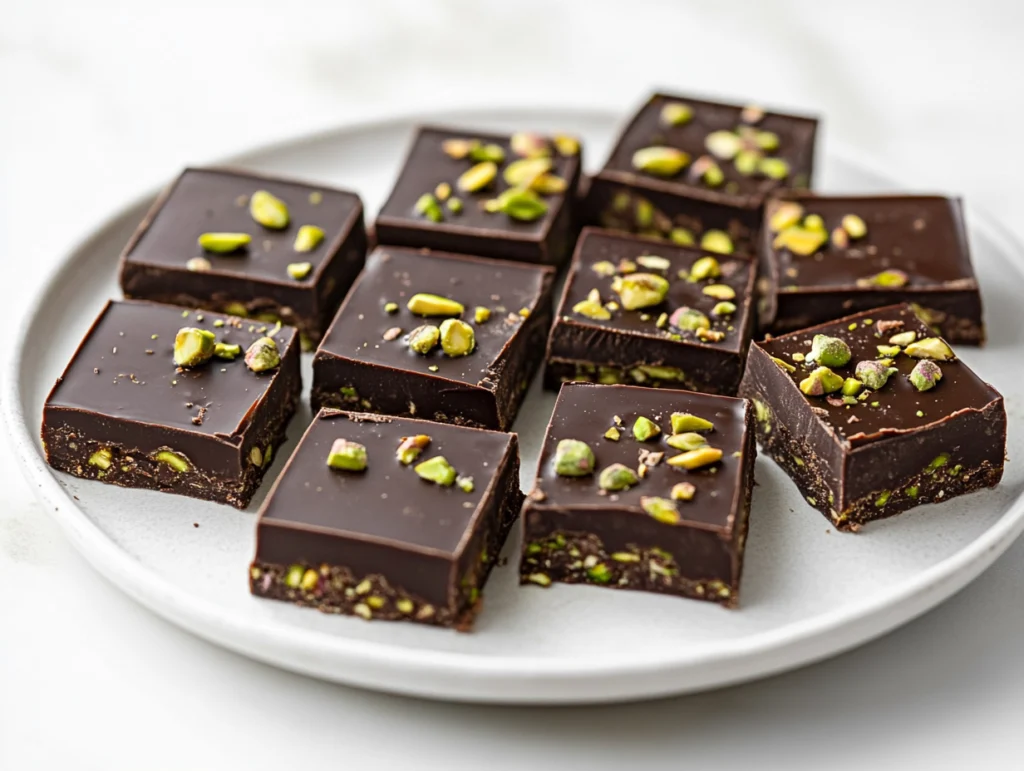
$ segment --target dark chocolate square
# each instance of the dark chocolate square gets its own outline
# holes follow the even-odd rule
[[[753,295],[756,277],[756,262],[743,255],[711,255],[692,248],[673,246],[647,239],[590,228],[584,230],[579,240],[548,344],[545,386],[556,390],[561,382],[576,381],[638,384],[734,395],[741,379],[754,322]],[[664,302],[635,310],[622,309],[613,282],[645,273],[657,275],[670,282]],[[709,325],[707,330],[682,329],[669,322],[681,308],[690,308],[703,314]],[[701,280],[690,279],[691,267],[699,260],[715,262],[721,275]],[[595,318],[587,302],[589,293],[598,290],[607,318]],[[733,304],[734,312],[716,315],[713,310],[723,301]],[[704,292],[722,292],[718,299]]]
[[[714,239],[720,241],[723,233],[727,235],[734,248],[753,253],[763,203],[769,192],[781,188],[808,188],[811,183],[814,161],[814,145],[818,123],[816,119],[682,96],[656,93],[640,108],[622,132],[602,170],[591,181],[586,208],[587,223],[653,236],[664,237],[685,245],[702,239],[709,230],[716,231]],[[714,156],[707,145],[707,137],[715,132],[730,132],[738,138],[741,131],[744,160],[757,155],[788,166],[786,176],[774,179],[756,170],[742,174],[735,160]],[[673,175],[659,176],[637,167],[633,159],[637,151],[652,147],[666,147],[685,152],[690,162]],[[674,124],[664,116],[674,108],[679,112],[689,111],[690,119]],[[756,149],[758,135],[771,148],[768,138],[778,140],[775,149]]]
[[[296,408],[300,390],[298,332],[292,327],[275,327],[225,315],[139,301],[108,301],[44,403],[42,437],[47,460],[53,467],[82,478],[95,479],[120,486],[157,490],[246,507],[285,437],[285,429]],[[256,339],[270,335],[277,345],[281,362],[276,369],[259,373],[249,370],[241,354],[232,360],[215,357],[198,367],[180,370],[173,361],[175,335],[184,326],[212,331],[220,342],[239,345],[243,354]]]
[[[922,360],[908,338],[943,351],[945,344],[918,318],[910,304],[875,309],[752,345],[740,394],[755,401],[758,441],[795,482],[807,500],[841,530],[856,530],[865,522],[891,516],[925,503],[933,503],[997,484],[1003,475],[1007,416],[1001,395],[959,360],[934,360],[942,376],[930,390],[920,391],[909,377]],[[808,396],[800,386],[818,366],[808,356],[816,334],[844,341],[852,352],[848,364],[829,369],[843,379],[865,379],[856,370],[859,361],[880,361],[882,367],[895,369],[881,387],[845,394],[841,391]]]
[[[825,196],[788,194],[783,198],[772,199],[766,207],[766,224],[760,242],[763,281],[763,323],[777,334],[828,321],[842,314],[858,312],[894,302],[917,303],[922,318],[953,343],[980,344],[984,342],[981,296],[972,265],[960,200],[937,196]],[[852,238],[841,224],[851,214],[867,226],[865,234]],[[817,225],[819,237],[808,239],[807,221]],[[889,286],[878,286],[888,277]]]
[[[539,195],[548,208],[543,215],[532,221],[521,221],[501,212],[491,212],[484,209],[486,202],[495,200],[512,187],[503,177],[510,165],[524,157],[513,149],[513,137],[451,128],[421,127],[416,133],[390,196],[378,215],[374,225],[378,243],[425,248],[533,263],[559,265],[569,256],[574,236],[573,199],[578,186],[581,167],[580,152],[563,156],[545,137],[553,166],[550,173],[565,182],[566,192]],[[458,178],[476,164],[469,158],[452,158],[443,148],[448,140],[474,141],[482,145],[497,145],[504,156],[493,182],[476,192],[464,192],[457,187]],[[451,197],[459,200],[462,209],[453,212],[449,201],[438,201],[442,220],[434,221],[416,208],[423,195],[433,195],[440,184],[451,186]]]
[[[541,452],[536,481],[523,513],[524,532],[520,582],[547,586],[554,581],[665,593],[707,600],[733,607],[737,602],[747,528],[756,452],[753,436],[753,412],[747,400],[685,392],[634,387],[565,384],[560,391]],[[714,429],[703,433],[708,446],[721,451],[721,460],[688,471],[668,463],[683,452],[668,445],[672,414],[678,411],[712,422]],[[573,478],[556,473],[555,457],[560,441],[577,439],[590,447],[596,459],[593,473]],[[618,463],[635,471],[636,484],[613,493],[601,487],[602,470]],[[662,433],[638,442],[633,427],[640,416],[657,423]],[[692,485],[690,501],[673,497],[677,485]],[[657,517],[648,511],[654,498],[670,509]]]
[[[280,320],[299,329],[307,348],[318,342],[365,260],[366,238],[361,201],[356,194],[323,186],[226,169],[186,169],[154,204],[122,253],[120,282],[125,296],[225,312],[269,322]],[[249,208],[251,195],[265,190],[286,204],[290,221],[283,229],[268,229],[254,220]],[[229,253],[213,253],[200,246],[197,239],[205,233],[243,233],[252,237],[250,245]],[[323,239],[310,251],[295,250],[297,231],[307,224],[323,229]],[[289,272],[289,265],[309,264],[308,274],[296,279]]]
[[[468,627],[479,608],[479,595],[521,507],[517,435],[415,420],[324,410],[313,421],[263,504],[258,522],[256,555],[250,571],[250,588],[257,595],[314,607],[326,612],[359,615],[366,619],[409,620],[445,626]],[[338,438],[357,443],[366,448],[366,468],[359,472],[328,467],[327,457]],[[445,486],[419,478],[417,464],[439,456],[449,461],[462,482]],[[429,444],[406,466],[395,455],[404,437],[429,436]]]
[[[314,357],[312,399],[314,411],[326,406],[413,417],[505,430],[512,424],[527,387],[539,365],[551,319],[551,286],[554,274],[552,268],[386,246],[375,249]],[[444,296],[465,306],[460,318],[473,329],[476,344],[469,355],[449,357],[438,344],[425,356],[410,349],[409,334],[419,327],[442,325],[445,316],[423,317],[408,310],[409,299],[422,292]],[[478,307],[489,316],[477,318]]]

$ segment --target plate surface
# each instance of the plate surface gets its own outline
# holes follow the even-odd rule
[[[119,489],[53,472],[43,461],[38,434],[43,399],[106,297],[119,295],[115,274],[117,254],[153,198],[126,207],[68,252],[45,282],[25,318],[5,386],[3,407],[8,429],[30,481],[76,547],[110,581],[153,611],[206,639],[256,659],[316,677],[372,688],[433,698],[502,703],[578,703],[635,699],[700,690],[764,676],[845,651],[914,618],[964,586],[1000,555],[1024,527],[1024,468],[1010,463],[1001,487],[935,506],[925,506],[852,535],[837,534],[770,460],[759,458],[740,611],[676,598],[562,585],[546,590],[518,587],[515,566],[518,535],[505,546],[509,564],[494,571],[485,593],[485,607],[473,634],[337,617],[250,597],[246,570],[254,549],[254,518],[271,478],[247,512],[160,493]],[[386,195],[413,126],[423,120],[495,130],[526,128],[576,132],[584,137],[589,168],[604,158],[617,118],[606,112],[479,110],[396,118],[279,144],[225,161],[260,171],[292,175],[357,189],[372,214]],[[1015,420],[1022,392],[1020,297],[1024,297],[1024,252],[1000,227],[969,211],[975,264],[984,293],[991,342],[985,350],[960,349],[965,360],[1004,393],[1010,418],[1009,456],[1022,457]],[[823,191],[894,191],[895,183],[852,154],[828,148],[817,183]],[[553,401],[535,382],[515,427],[522,439],[524,488],[533,474],[536,454]],[[310,419],[308,406],[291,425],[288,453]],[[303,376],[309,383],[308,355]]]

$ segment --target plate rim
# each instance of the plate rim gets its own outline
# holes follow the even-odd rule
[[[74,547],[97,572],[142,606],[194,635],[241,654],[289,670],[325,679],[378,690],[449,700],[514,704],[591,703],[649,698],[715,688],[767,676],[822,660],[863,644],[918,617],[969,584],[1004,552],[1024,530],[1024,495],[1014,501],[1006,512],[968,545],[892,588],[814,617],[724,643],[704,643],[679,654],[640,661],[605,658],[559,660],[420,649],[302,629],[300,634],[225,614],[217,603],[187,593],[122,549],[74,503],[71,495],[42,457],[38,432],[22,408],[21,372],[29,331],[46,316],[46,299],[61,287],[63,278],[128,211],[142,206],[160,191],[151,189],[114,208],[100,223],[73,238],[33,289],[18,326],[15,347],[5,369],[0,401],[7,433],[28,484]],[[521,120],[558,113],[596,121],[622,122],[618,112],[604,107],[524,106],[514,104],[457,106],[436,111],[382,111],[376,115],[257,145],[205,165],[239,165],[295,147],[392,126],[435,122],[470,123],[513,113]],[[1024,248],[1007,227],[967,204],[969,230],[979,230],[1008,256],[1018,272],[1024,276]],[[880,163],[841,142],[829,141],[827,154],[884,179],[901,179]],[[312,664],[326,656],[334,663],[330,674]],[[522,693],[514,686],[525,681],[532,689]],[[703,669],[703,676],[687,679],[686,673]]]

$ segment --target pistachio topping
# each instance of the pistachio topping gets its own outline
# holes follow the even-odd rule
[[[596,465],[596,459],[592,450],[586,443],[579,440],[569,439],[562,439],[557,445],[553,460],[556,474],[560,476],[575,477],[586,476],[592,474]]]
[[[361,444],[347,440],[343,438],[338,438],[333,442],[327,458],[327,464],[330,468],[347,471],[364,471],[367,467],[367,448]]]
[[[471,354],[475,347],[475,334],[472,326],[458,319],[448,318],[440,324],[440,340],[442,348],[445,354],[451,357],[457,357]]]
[[[734,165],[738,172],[745,176],[753,175],[757,170],[762,157],[761,153],[757,150],[751,149],[743,149],[736,154],[734,160]]]
[[[612,290],[618,294],[622,307],[627,310],[633,310],[655,306],[664,301],[669,289],[669,282],[662,276],[650,273],[634,273],[626,276],[619,276],[614,279],[612,285]]]
[[[530,187],[537,179],[551,170],[553,163],[550,157],[538,157],[524,158],[511,162],[503,171],[503,179],[510,185],[518,187]]]
[[[192,272],[206,272],[212,269],[212,265],[208,259],[204,257],[193,257],[186,262],[185,265],[186,269]]]
[[[666,438],[666,443],[672,448],[681,451],[686,452],[694,450],[706,445],[706,441],[703,435],[693,432],[684,432],[686,433],[674,434]]]
[[[318,191],[313,191],[309,193],[308,200],[311,205],[316,206],[323,202],[323,196],[322,192]]]
[[[251,218],[264,227],[278,230],[287,227],[290,220],[288,207],[284,202],[267,191],[259,190],[252,194],[249,203],[249,210]]]
[[[263,372],[275,369],[280,365],[280,357],[276,343],[271,337],[261,337],[252,343],[247,350],[244,359],[246,365],[253,372]]]
[[[456,160],[461,160],[466,158],[474,147],[480,145],[479,140],[453,138],[442,141],[442,151],[450,157]]]
[[[702,293],[715,299],[720,300],[733,300],[736,296],[735,290],[730,286],[726,284],[711,284],[702,288]]]
[[[309,262],[301,262],[297,263],[289,263],[286,269],[289,276],[296,280],[301,280],[307,277],[312,270],[313,265]]]
[[[830,236],[832,244],[839,249],[844,249],[848,247],[849,243],[849,237],[847,233],[844,229],[837,227],[832,230]]]
[[[717,259],[709,256],[698,258],[692,265],[689,272],[689,278],[694,281],[700,281],[713,278],[718,278],[721,274],[721,270],[720,265]]]
[[[670,466],[677,468],[682,468],[688,470],[693,470],[707,466],[720,461],[723,455],[722,450],[708,446],[705,446],[679,454],[670,458],[665,462]]]
[[[302,225],[297,232],[293,245],[293,249],[297,252],[304,253],[312,251],[323,241],[325,234],[323,229],[314,225]]]
[[[446,206],[449,211],[454,214],[459,214],[463,209],[463,204],[461,199],[453,196],[447,200]]]
[[[711,312],[713,316],[718,317],[730,316],[736,312],[737,307],[734,303],[727,301],[721,301],[714,306]]]
[[[732,131],[726,130],[719,130],[709,133],[705,138],[705,148],[713,155],[722,160],[732,160],[743,148],[743,142],[739,135]]]
[[[780,358],[772,356],[771,359],[779,368],[789,373],[796,372],[796,367],[788,362]]]
[[[670,325],[678,329],[687,331],[696,332],[709,329],[711,325],[708,317],[698,310],[684,306],[675,310],[671,315],[669,321]]]
[[[928,391],[937,385],[942,378],[942,372],[939,366],[933,361],[929,359],[923,359],[918,361],[909,375],[909,379],[914,387],[920,392]]]
[[[666,178],[675,176],[690,163],[690,155],[676,148],[664,146],[652,146],[637,150],[632,157],[632,164],[635,169],[657,176]]]
[[[174,343],[173,356],[174,363],[179,367],[189,368],[198,366],[206,362],[213,357],[216,346],[216,337],[213,332],[199,328],[189,327],[183,327],[177,332]]]
[[[758,166],[758,171],[765,176],[772,179],[779,180],[789,177],[790,169],[788,162],[781,158],[776,158],[770,157],[760,159]]]
[[[88,460],[88,464],[99,468],[102,470],[108,470],[112,464],[112,451],[108,448],[101,448],[91,454]]]
[[[241,355],[242,351],[241,346],[237,344],[229,344],[221,342],[216,342],[214,349],[214,356],[228,360],[232,360]]]
[[[693,499],[696,492],[696,488],[692,483],[686,482],[676,483],[672,488],[670,495],[673,500],[678,500],[689,501]]]
[[[636,257],[636,262],[639,266],[649,270],[667,271],[672,266],[669,260],[660,256],[647,254]]]
[[[856,285],[861,288],[888,288],[892,289],[901,288],[907,285],[909,281],[909,276],[904,272],[899,270],[889,269],[871,276],[857,279]]]
[[[880,356],[887,358],[891,358],[897,356],[901,351],[900,345],[877,345],[876,348]]]
[[[192,467],[189,461],[183,454],[168,450],[161,450],[154,455],[154,460],[170,467],[178,473],[185,473],[190,471]]]
[[[782,201],[775,205],[769,218],[768,222],[770,230],[777,233],[798,224],[803,216],[804,210],[802,206],[796,202]]]
[[[465,493],[472,493],[475,488],[473,477],[469,476],[462,476],[460,475],[456,477],[456,486]]]
[[[542,157],[550,155],[551,150],[545,137],[535,133],[527,132],[517,132],[512,135],[510,139],[510,147],[515,154],[525,158],[529,158]]]
[[[681,518],[675,505],[671,500],[658,497],[643,496],[640,500],[641,507],[646,514],[659,522],[666,524],[677,524]]]
[[[398,304],[394,302],[386,302],[383,307],[383,310],[390,315],[398,312],[399,308]]]
[[[446,487],[453,485],[458,476],[456,471],[444,456],[435,456],[415,465],[414,472],[422,479]]]
[[[199,235],[198,240],[199,246],[208,252],[225,254],[237,251],[251,243],[252,237],[245,233],[223,232],[209,232]]]
[[[568,187],[568,182],[564,179],[556,175],[548,173],[544,173],[535,178],[530,185],[530,189],[542,195],[553,195],[565,192]]]
[[[527,222],[534,221],[545,215],[549,209],[548,205],[531,190],[518,188],[509,188],[496,198],[487,202],[487,211],[501,212],[513,219]]]
[[[694,112],[691,106],[682,102],[674,101],[667,101],[663,106],[660,113],[660,120],[663,125],[670,126],[679,126],[684,125],[692,120]]]
[[[819,366],[800,382],[799,387],[804,394],[810,396],[822,396],[840,390],[845,379],[827,367]]]
[[[640,442],[644,442],[660,434],[661,430],[659,426],[648,418],[644,416],[639,416],[636,420],[632,429],[634,438]]]
[[[842,218],[841,223],[843,230],[848,234],[851,239],[859,239],[864,237],[867,232],[867,225],[861,217],[855,214],[848,214]]]
[[[580,142],[575,136],[560,133],[553,136],[552,141],[559,154],[565,157],[570,157],[578,155],[580,151]]]
[[[474,320],[478,325],[486,323],[491,318],[491,312],[489,308],[481,306],[477,306],[474,310]]]
[[[890,377],[899,371],[895,368],[889,366],[886,362],[877,360],[865,360],[857,363],[855,370],[855,377],[868,388],[877,391],[884,387]]]
[[[913,342],[904,349],[905,354],[914,358],[931,359],[941,361],[953,360],[955,357],[952,350],[941,338],[935,337],[930,337]]]
[[[426,317],[433,317],[440,316],[453,317],[461,315],[465,309],[462,304],[454,300],[439,295],[426,293],[417,293],[410,298],[407,304],[408,310],[414,314]]]
[[[620,491],[625,490],[639,482],[637,475],[633,470],[621,463],[616,463],[607,467],[600,472],[598,479],[598,484],[600,489],[608,491]]]
[[[908,346],[916,340],[917,334],[913,329],[905,332],[900,333],[890,336],[888,343],[899,346]]]
[[[422,325],[412,330],[409,334],[407,339],[409,348],[418,354],[427,355],[437,345],[440,339],[440,331],[438,327],[433,325]]]
[[[865,386],[860,380],[848,376],[844,381],[841,390],[842,395],[850,397],[857,396]]]
[[[838,338],[818,334],[813,337],[811,351],[807,356],[808,360],[815,361],[822,366],[831,367],[843,367],[851,360],[851,350],[846,342]]]
[[[670,419],[673,434],[680,434],[690,432],[713,431],[715,426],[712,422],[698,416],[688,413],[673,412]]]
[[[732,254],[734,250],[733,242],[727,233],[723,231],[712,229],[705,232],[701,239],[700,245],[702,249],[708,251],[726,255]]]
[[[465,192],[476,192],[483,189],[492,183],[497,175],[497,166],[495,162],[489,160],[478,163],[463,173],[457,180],[456,184],[459,189]]]
[[[615,275],[616,271],[615,266],[611,261],[603,260],[593,263],[591,266],[591,270],[601,277],[610,277]]]
[[[468,155],[469,160],[476,162],[490,162],[496,164],[500,164],[504,162],[505,158],[505,151],[500,145],[492,143],[486,144],[478,143],[471,146]]]
[[[436,197],[431,193],[423,193],[417,200],[414,206],[414,211],[419,214],[436,223],[443,221],[443,213]]]
[[[404,465],[409,465],[417,459],[421,453],[432,441],[430,436],[421,434],[402,438],[396,452],[396,458]]]
[[[672,243],[685,246],[691,246],[695,244],[695,237],[691,231],[682,227],[675,227],[670,230],[669,234],[669,238]]]
[[[804,226],[794,225],[783,229],[775,238],[772,245],[776,248],[785,248],[795,254],[802,256],[809,256],[816,253],[828,240],[828,232]]]
[[[804,218],[803,225],[805,228],[819,233],[826,233],[826,226],[823,218],[817,214],[809,214]]]
[[[597,289],[592,289],[588,294],[587,299],[576,303],[573,307],[573,312],[579,315],[595,320],[609,320],[612,314],[604,306],[601,301],[600,294]]]
[[[450,197],[452,193],[452,186],[447,182],[440,182],[435,187],[433,192],[438,201],[443,202],[447,201]]]

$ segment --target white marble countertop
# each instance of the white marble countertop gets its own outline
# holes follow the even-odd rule
[[[1016,2],[811,2],[533,2],[387,0],[359,3],[184,0],[179,3],[11,0],[0,24],[0,236],[7,318],[17,319],[42,267],[123,201],[168,179],[177,169],[258,143],[393,110],[526,102],[627,108],[656,84],[824,113],[827,135],[871,153],[919,188],[958,192],[1024,236],[1019,76],[1024,69],[1024,4]],[[1024,665],[1018,652],[1024,631],[1024,543],[1016,545],[973,585],[921,619],[859,650],[791,674],[713,693],[636,705],[579,709],[499,709],[437,704],[355,691],[274,670],[211,646],[158,619],[99,578],[71,549],[28,489],[6,444],[0,444],[0,769],[122,769],[473,768],[897,768],[1021,768]]]

